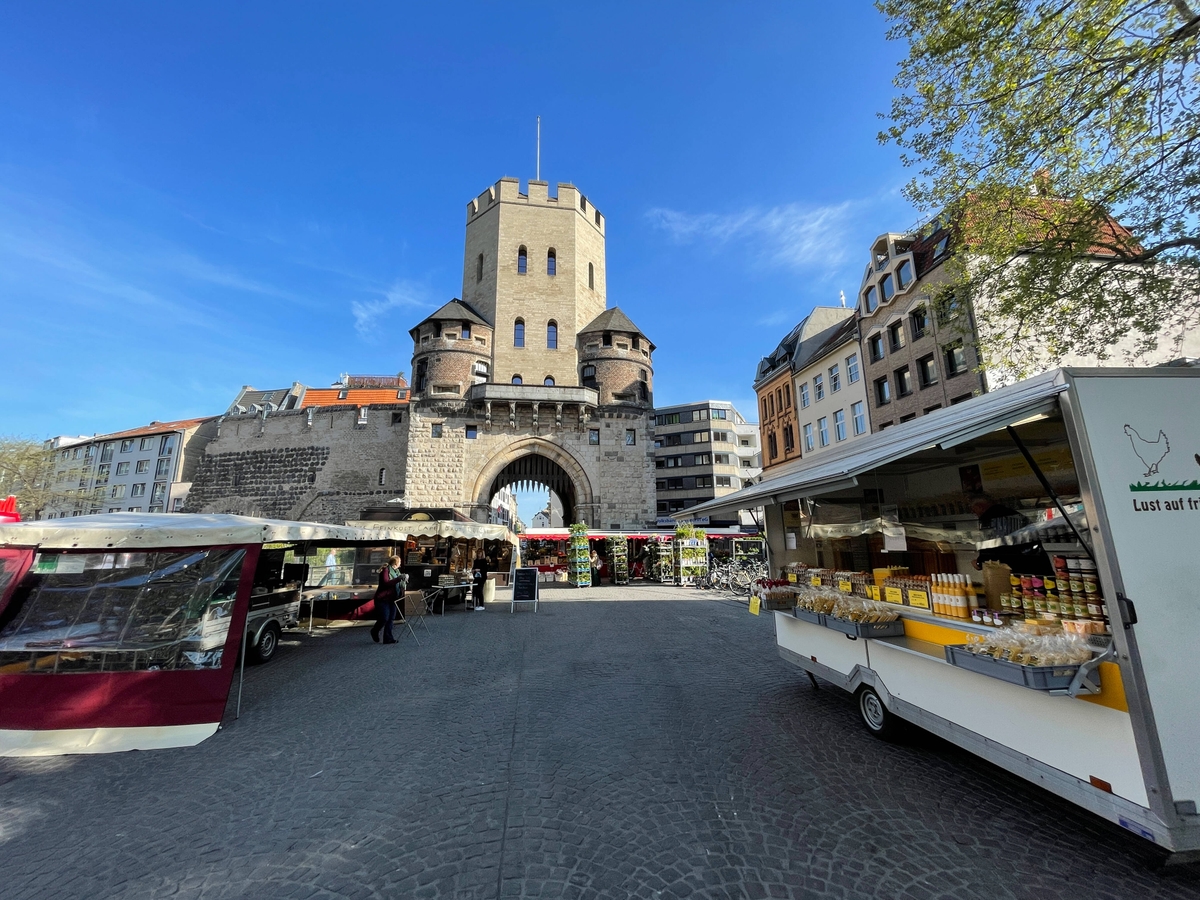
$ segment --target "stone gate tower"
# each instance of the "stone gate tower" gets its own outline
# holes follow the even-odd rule
[[[485,521],[491,497],[502,488],[525,483],[549,486],[563,502],[565,518],[599,528],[641,528],[654,522],[654,464],[652,440],[653,344],[621,310],[607,308],[605,285],[605,217],[572,185],[558,184],[556,197],[549,197],[548,182],[530,181],[524,194],[517,179],[505,178],[468,203],[462,298],[451,301],[411,329],[414,347],[404,486],[407,506],[451,506]]]
[[[518,375],[525,384],[543,384],[548,376],[557,384],[577,384],[573,353],[578,332],[606,309],[604,216],[573,185],[559,184],[556,198],[548,197],[548,182],[529,181],[527,193],[520,193],[518,179],[505,178],[468,203],[462,298],[495,326],[496,351],[493,357],[493,379],[498,382],[509,382]]]

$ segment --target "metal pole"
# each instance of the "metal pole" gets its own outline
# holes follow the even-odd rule
[[[536,148],[537,146],[536,155],[536,180],[540,181],[540,116],[537,116],[537,135]]]
[[[235,720],[240,719],[240,708],[242,696],[242,690],[244,679],[244,667],[245,657],[246,637],[243,633],[240,650],[239,681],[238,697],[235,715]]]

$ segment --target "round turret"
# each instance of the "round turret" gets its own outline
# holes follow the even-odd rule
[[[414,345],[412,364],[412,399],[461,398],[471,385],[489,381],[493,334],[493,328],[470,307],[458,300],[453,300],[410,330]]]
[[[652,355],[655,347],[637,327],[617,308],[608,310],[579,332],[578,347],[580,385],[599,390],[599,405],[629,405],[641,408],[653,407],[653,368]]]

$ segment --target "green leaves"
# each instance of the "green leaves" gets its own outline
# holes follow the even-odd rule
[[[971,302],[981,330],[981,350],[988,365],[1001,365],[1016,375],[1072,354],[1129,353],[1177,332],[1196,314],[1200,264],[1200,65],[1200,16],[1188,3],[1169,0],[1052,0],[883,0],[878,5],[890,20],[889,38],[908,42],[910,52],[900,66],[889,124],[879,139],[899,145],[904,162],[918,170],[905,194],[922,210],[954,223],[956,239],[955,291]],[[1043,346],[1027,365],[1021,348]]]

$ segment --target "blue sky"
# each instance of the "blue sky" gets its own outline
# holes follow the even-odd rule
[[[225,410],[241,385],[329,384],[341,373],[407,373],[412,352],[406,329],[460,291],[465,203],[503,175],[533,177],[535,115],[543,118],[542,178],[576,183],[608,217],[608,304],[621,306],[657,344],[655,399],[665,405],[707,397],[731,399],[752,416],[754,365],[813,306],[855,294],[872,237],[911,225],[918,216],[898,194],[907,177],[895,147],[876,143],[901,47],[884,40],[885,21],[869,3],[341,4],[43,4],[8,5],[0,32],[0,317],[9,387],[0,394],[0,433],[33,437],[101,432]]]

